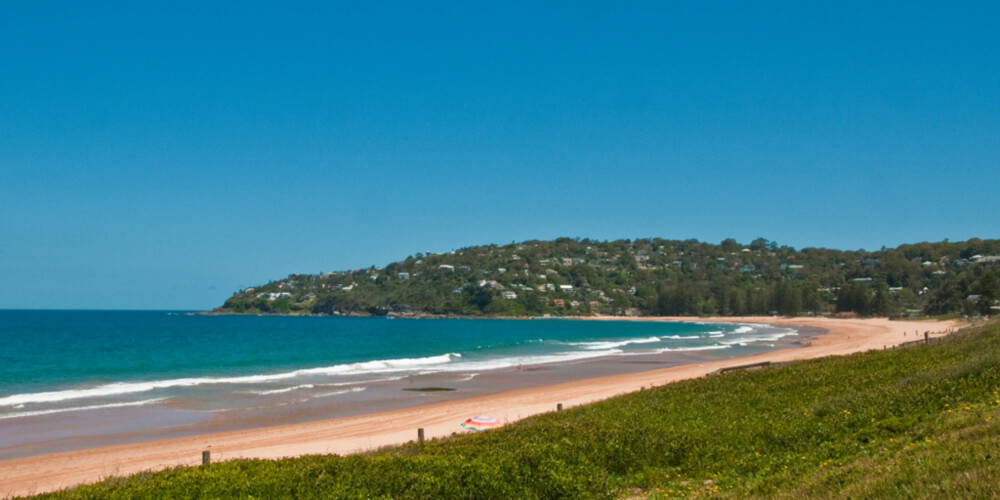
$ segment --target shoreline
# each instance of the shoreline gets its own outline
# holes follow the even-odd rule
[[[723,368],[763,362],[783,362],[845,354],[893,346],[909,341],[922,340],[923,331],[946,332],[959,325],[954,321],[892,321],[885,319],[858,319],[750,317],[695,318],[691,317],[573,317],[564,319],[594,321],[658,321],[712,323],[753,323],[823,329],[827,332],[816,336],[805,346],[728,359],[719,359],[628,373],[615,374],[460,398],[339,418],[91,448],[0,461],[0,495],[20,495],[46,492],[116,476],[180,465],[200,465],[201,451],[211,451],[213,461],[241,458],[277,458],[320,453],[348,454],[367,451],[416,439],[416,428],[423,428],[427,439],[447,436],[459,430],[457,423],[474,414],[491,414],[508,423],[533,415],[556,410],[557,403],[567,408],[597,401],[650,386],[703,376]]]
[[[338,384],[311,394],[297,392],[301,388],[314,389],[303,384],[274,392],[288,395],[272,395],[261,401],[250,401],[237,395],[242,391],[213,395],[209,393],[187,400],[183,396],[142,401],[138,404],[94,406],[76,411],[55,412],[7,420],[0,418],[0,461],[106,446],[193,436],[349,417],[523,389],[534,388],[611,375],[632,374],[653,369],[749,356],[775,350],[800,347],[825,330],[799,326],[796,334],[753,345],[742,344],[688,349],[681,346],[657,352],[606,354],[535,362],[525,358],[522,370],[516,370],[517,363],[493,368],[473,368],[416,373],[405,376]],[[613,332],[642,324],[649,333],[634,333],[645,340],[661,325],[685,325],[704,330],[722,329],[722,325],[709,325],[692,323],[612,322],[606,330],[601,323],[582,324],[559,320],[556,329],[584,329],[599,337],[602,331]],[[767,332],[793,329],[780,326],[769,326],[756,331],[768,336]],[[218,396],[218,405],[206,402]]]

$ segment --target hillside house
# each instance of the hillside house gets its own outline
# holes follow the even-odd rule
[[[496,281],[494,280],[480,280],[476,283],[479,287],[483,287],[495,289],[500,289],[504,288]]]

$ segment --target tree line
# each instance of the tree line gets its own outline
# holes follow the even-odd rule
[[[851,313],[863,316],[937,315],[946,314],[985,315],[995,313],[1000,293],[1000,240],[979,240],[909,244],[875,251],[808,248],[798,250],[761,238],[744,245],[730,238],[717,244],[688,240],[645,239],[604,241],[576,238],[561,239],[468,247],[440,254],[415,254],[386,266],[340,272],[290,275],[286,278],[236,292],[218,311],[236,313],[251,313],[383,315],[395,313],[472,316],[609,315],[783,315]]]

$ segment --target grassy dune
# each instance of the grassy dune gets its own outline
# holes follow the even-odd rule
[[[818,360],[749,372],[736,372],[659,387],[572,410],[533,417],[501,429],[426,443],[422,448],[414,444],[357,456],[314,456],[277,461],[245,460],[117,478],[40,498],[646,498],[682,497],[867,498],[1000,498],[1000,324],[983,327],[967,329],[938,344]]]

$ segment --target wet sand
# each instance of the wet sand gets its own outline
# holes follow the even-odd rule
[[[199,465],[202,451],[210,450],[214,461],[238,458],[275,458],[320,453],[354,453],[416,439],[416,428],[424,428],[427,439],[462,431],[457,423],[476,414],[491,414],[505,423],[556,409],[557,403],[569,408],[647,387],[702,376],[721,368],[766,361],[779,362],[861,352],[921,339],[924,331],[935,332],[936,336],[956,327],[957,323],[929,321],[916,322],[876,319],[780,318],[632,318],[636,321],[683,321],[760,323],[795,326],[801,335],[786,348],[738,358],[710,353],[686,353],[682,356],[628,356],[483,373],[471,385],[460,379],[429,375],[369,389],[392,394],[377,404],[339,404],[335,409],[321,402],[299,409],[293,419],[281,414],[225,419],[200,420],[174,426],[128,430],[108,435],[99,433],[71,439],[52,439],[48,445],[31,444],[5,448],[4,453],[19,457],[0,461],[0,496],[46,492],[114,476],[180,465]],[[144,409],[146,418],[168,418],[169,412]],[[96,414],[93,420],[75,425],[114,425]],[[449,391],[403,391],[430,387],[453,388]],[[588,320],[623,320],[616,318],[588,318]],[[190,416],[175,415],[182,422]]]

